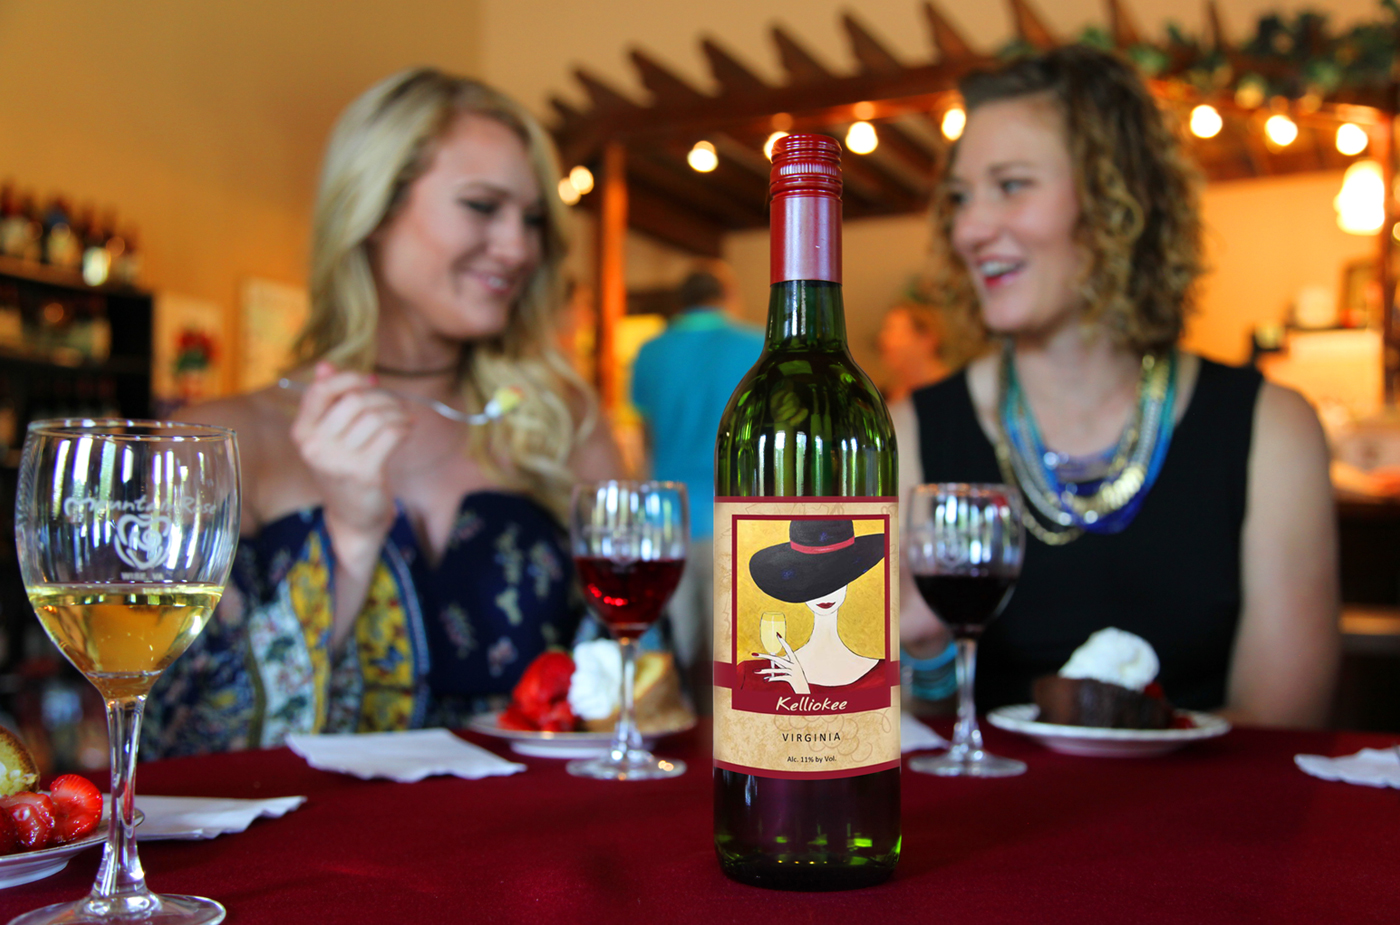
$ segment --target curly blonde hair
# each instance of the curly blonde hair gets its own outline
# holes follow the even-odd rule
[[[523,141],[543,199],[542,257],[499,336],[464,344],[458,371],[459,385],[468,408],[479,409],[499,387],[516,386],[524,393],[520,405],[491,428],[472,428],[470,450],[506,482],[527,491],[562,516],[573,480],[568,464],[572,452],[593,426],[596,406],[591,393],[556,346],[553,334],[562,305],[560,266],[567,250],[568,210],[555,192],[561,174],[551,138],[534,117],[512,99],[477,81],[422,67],[403,70],[377,83],[349,105],[336,123],[327,147],[314,211],[311,249],[309,317],[295,343],[293,355],[300,365],[322,360],[366,373],[374,367],[379,306],[367,241],[403,204],[412,183],[428,168],[437,142],[457,115],[470,112],[495,119],[514,131]]]
[[[1080,213],[1075,234],[1089,260],[1079,283],[1087,322],[1102,324],[1122,344],[1140,353],[1168,348],[1180,339],[1188,313],[1194,308],[1195,283],[1204,270],[1197,173],[1169,120],[1131,65],[1112,54],[1077,44],[1015,61],[995,71],[973,72],[959,83],[968,115],[988,103],[1037,96],[1049,98],[1062,116],[1075,176]],[[937,287],[953,314],[985,336],[967,268],[951,254],[953,206],[945,171],[932,210],[942,251]],[[956,144],[949,150],[948,165],[956,159]]]

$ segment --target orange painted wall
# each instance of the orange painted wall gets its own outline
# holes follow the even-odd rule
[[[137,225],[145,255],[144,286],[212,301],[228,311],[231,338],[240,279],[256,277],[303,284],[310,210],[323,142],[338,111],[371,82],[401,67],[424,62],[467,73],[478,73],[480,35],[475,0],[242,0],[232,1],[146,0],[136,3],[95,3],[88,0],[2,0],[0,12],[0,178],[10,177],[46,197],[56,192],[118,210],[123,220]]]

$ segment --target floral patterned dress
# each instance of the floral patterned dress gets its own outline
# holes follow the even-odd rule
[[[573,641],[582,611],[573,587],[572,563],[560,525],[545,509],[523,495],[485,490],[464,496],[442,560],[434,568],[423,554],[402,508],[388,535],[363,608],[339,653],[331,650],[334,556],[319,508],[296,512],[265,526],[258,536],[241,541],[229,588],[204,633],[164,674],[148,700],[140,754],[149,758],[281,745],[288,734],[302,732],[365,732],[463,724],[470,714],[502,705],[525,668],[541,651]]]

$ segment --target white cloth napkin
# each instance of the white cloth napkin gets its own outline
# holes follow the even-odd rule
[[[1375,787],[1387,786],[1400,788],[1400,752],[1396,748],[1386,749],[1373,749],[1365,748],[1353,755],[1333,758],[1316,755],[1299,754],[1295,756],[1295,763],[1305,772],[1316,777]]]
[[[138,795],[136,805],[145,818],[136,831],[140,841],[163,839],[208,839],[223,834],[243,831],[256,819],[262,817],[280,817],[302,805],[306,799],[303,795],[266,799],[240,799]]]
[[[525,765],[507,761],[442,729],[426,729],[413,731],[334,735],[292,734],[286,741],[291,750],[306,759],[313,768],[349,774],[364,779],[383,777],[402,782],[415,782],[432,775],[447,774],[469,779],[513,774],[526,769]]]
[[[948,748],[951,744],[940,735],[908,713],[901,711],[901,752]]]

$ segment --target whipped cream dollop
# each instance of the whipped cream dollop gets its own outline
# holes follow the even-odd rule
[[[572,654],[575,665],[568,695],[569,706],[576,717],[587,720],[605,719],[619,709],[620,702],[622,667],[621,651],[617,642],[606,638],[578,644]]]
[[[1059,673],[1061,677],[1076,679],[1088,679],[1115,684],[1140,692],[1155,679],[1159,670],[1159,661],[1150,644],[1140,637],[1116,628],[1106,628],[1091,635],[1085,643],[1076,649]]]

